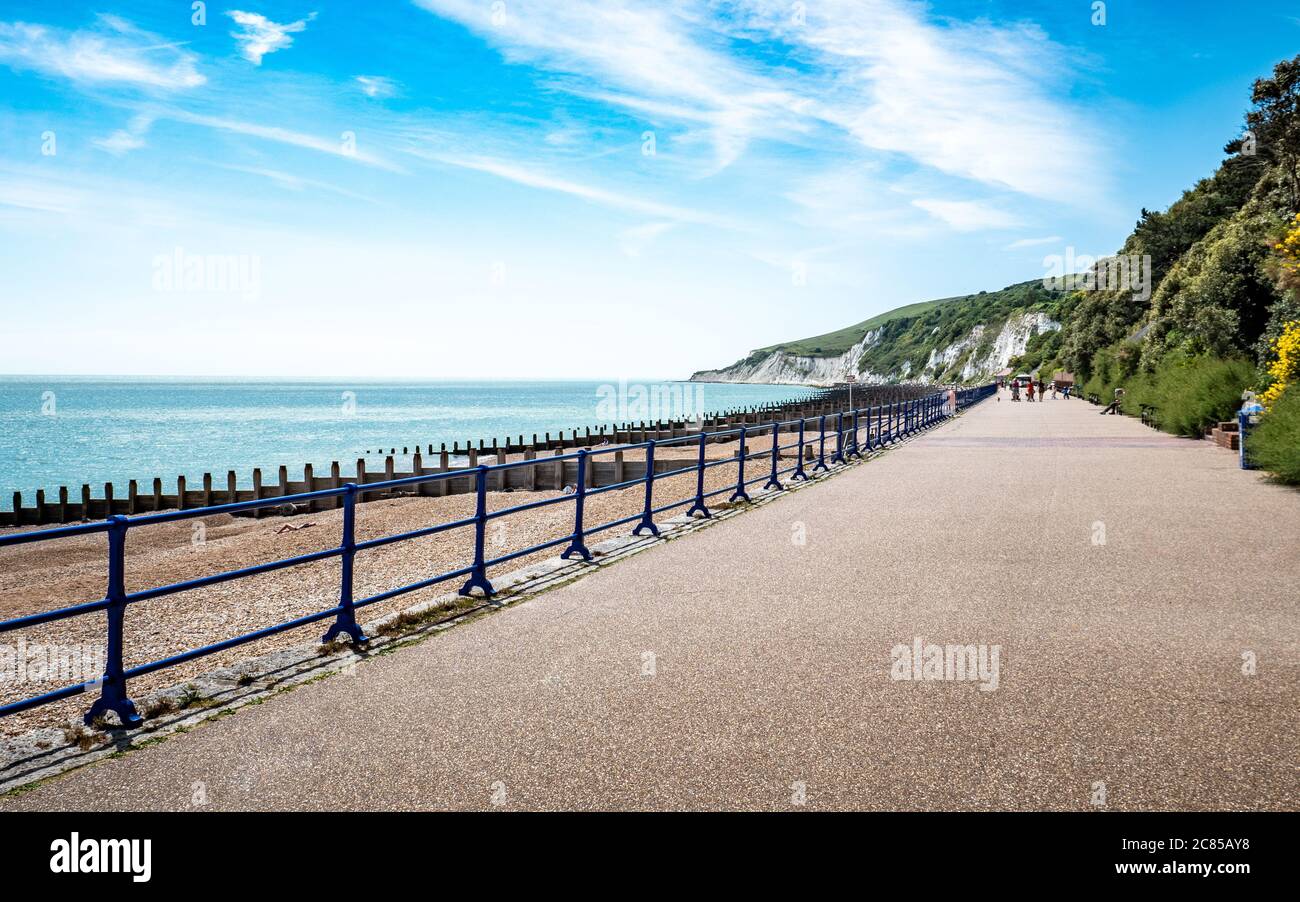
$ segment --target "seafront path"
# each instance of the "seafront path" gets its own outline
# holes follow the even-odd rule
[[[528,601],[142,749],[70,773],[0,802],[0,809],[192,809],[198,783],[208,809],[997,809],[1296,808],[1300,795],[1300,494],[1238,469],[1235,455],[1210,444],[1166,436],[1077,400],[1011,404],[1004,396],[867,463],[742,515],[642,553]],[[975,645],[998,650],[996,681],[896,680],[896,646],[909,649],[920,643]]]

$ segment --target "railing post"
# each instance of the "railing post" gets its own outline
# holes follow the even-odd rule
[[[852,438],[849,453],[859,459],[863,457],[860,447],[860,436],[859,411],[855,409],[851,412],[852,430],[851,434]]]
[[[653,500],[653,487],[655,476],[655,441],[651,439],[646,448],[646,465],[644,507],[641,520],[631,533],[635,536],[640,535],[642,529],[646,529],[653,535],[657,537],[660,533],[652,518]]]
[[[705,503],[704,496],[706,443],[708,434],[701,431],[699,438],[699,447],[697,469],[697,488],[694,502],[685,515],[691,518],[698,510],[706,519],[712,516]]]
[[[778,478],[779,457],[780,449],[780,421],[773,422],[771,461],[771,470],[769,479],[764,485],[764,490],[772,489],[778,491],[784,489]]]
[[[354,645],[370,641],[356,621],[354,603],[354,562],[356,551],[355,544],[355,512],[358,490],[356,483],[349,483],[344,486],[344,505],[341,550],[340,611],[335,621],[321,639],[322,643],[330,642],[341,633],[349,634]]]
[[[133,727],[141,723],[142,719],[127,693],[123,662],[123,630],[126,594],[124,576],[126,534],[129,522],[123,515],[109,516],[108,544],[107,625],[106,660],[100,695],[84,716],[84,723],[90,725],[103,714],[109,711],[116,713],[123,727]]]
[[[584,543],[585,536],[584,529],[584,506],[586,491],[587,460],[589,452],[584,447],[577,452],[577,481],[575,501],[575,525],[570,544],[559,557],[568,560],[572,554],[580,555],[585,562],[593,559],[591,553]]]
[[[736,488],[729,500],[731,503],[741,499],[747,503],[751,501],[745,489],[745,463],[747,452],[746,443],[747,427],[742,425],[739,434],[739,447],[738,472]]]
[[[799,422],[797,453],[797,462],[795,470],[791,477],[792,480],[806,480],[809,478],[804,468],[805,434],[805,427],[806,419],[801,415]]]
[[[843,413],[841,410],[836,416],[836,433],[835,452],[832,458],[832,463],[844,464],[844,436]]]
[[[813,469],[814,474],[822,470],[829,470],[825,458],[826,426],[826,414],[821,414],[819,420],[819,444],[818,459]]]
[[[496,593],[486,577],[485,560],[485,543],[487,514],[486,505],[486,487],[487,465],[479,465],[475,471],[476,502],[475,523],[475,545],[474,560],[469,578],[459,591],[461,596],[471,596],[473,588],[478,587],[489,597]]]

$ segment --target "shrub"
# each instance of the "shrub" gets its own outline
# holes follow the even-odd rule
[[[1212,356],[1184,357],[1173,355],[1153,373],[1136,375],[1125,382],[1126,393],[1122,405],[1123,412],[1136,415],[1144,403],[1157,407],[1160,427],[1165,431],[1190,436],[1201,436],[1207,427],[1218,421],[1233,419],[1240,405],[1242,391],[1253,383],[1256,377],[1255,369],[1248,361],[1237,358],[1220,358]]]
[[[1253,464],[1272,473],[1279,481],[1289,484],[1300,485],[1300,383],[1293,383],[1277,397],[1268,413],[1262,416],[1259,425],[1248,435],[1247,446],[1248,457]]]

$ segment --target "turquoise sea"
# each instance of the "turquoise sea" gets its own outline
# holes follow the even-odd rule
[[[375,381],[332,382],[85,377],[0,376],[0,509],[11,509],[13,491],[21,491],[28,505],[41,487],[50,495],[65,484],[76,499],[83,483],[90,483],[98,497],[105,482],[114,482],[120,498],[129,479],[139,479],[143,491],[157,475],[172,487],[178,474],[194,487],[207,471],[223,486],[226,471],[235,469],[241,486],[251,485],[251,469],[261,467],[268,480],[284,464],[295,478],[309,461],[321,474],[337,459],[347,473],[358,456],[380,461],[379,449],[446,444],[549,432],[664,416],[686,415],[806,396],[810,390],[790,386],[701,384],[662,382]]]

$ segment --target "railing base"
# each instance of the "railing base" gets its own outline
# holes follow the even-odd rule
[[[565,560],[569,560],[572,555],[578,555],[585,561],[591,561],[593,556],[587,547],[580,541],[574,540],[559,557]]]
[[[137,726],[144,722],[139,714],[133,701],[125,694],[124,687],[110,683],[104,683],[101,696],[92,705],[83,718],[84,725],[91,726],[102,715],[110,711],[116,713],[123,727],[129,728]]]
[[[643,518],[632,531],[632,536],[639,536],[642,530],[648,530],[651,535],[656,537],[660,537],[660,532],[656,524],[650,518]]]
[[[346,633],[351,639],[354,645],[368,643],[370,639],[356,622],[354,616],[341,615],[320,639],[323,644],[331,642],[341,634]]]
[[[474,588],[478,588],[483,591],[485,597],[490,597],[496,594],[494,589],[491,584],[484,575],[478,574],[473,574],[461,588],[458,593],[460,596],[472,597]]]

